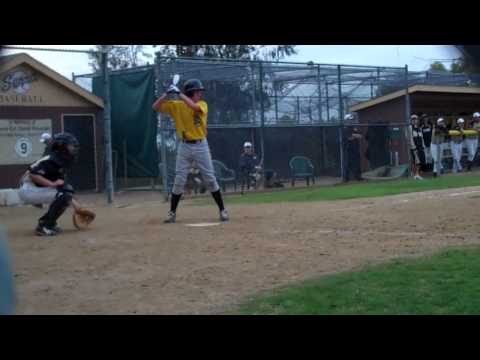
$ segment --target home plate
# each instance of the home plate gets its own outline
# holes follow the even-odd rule
[[[189,224],[185,224],[186,226],[195,227],[204,227],[220,225],[220,222],[212,223],[204,222],[206,223],[199,223]]]

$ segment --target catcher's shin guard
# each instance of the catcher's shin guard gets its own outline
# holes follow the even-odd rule
[[[51,228],[55,227],[58,219],[66,210],[72,201],[72,192],[68,191],[64,191],[63,189],[59,189],[59,191],[57,192],[55,200],[51,203],[48,210],[46,214],[42,216],[39,220],[39,224]]]

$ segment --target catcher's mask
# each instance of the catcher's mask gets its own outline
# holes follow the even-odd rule
[[[185,82],[185,83],[183,87],[183,91],[186,96],[191,97],[195,91],[204,91],[206,90],[203,85],[201,81],[198,79],[190,79]]]
[[[75,136],[69,133],[65,132],[54,135],[51,147],[52,152],[56,153],[70,164],[78,159],[79,151],[79,143]]]

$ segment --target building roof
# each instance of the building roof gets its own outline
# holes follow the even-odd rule
[[[104,108],[104,103],[102,99],[86,90],[40,62],[29,55],[24,53],[9,55],[0,57],[0,72],[6,72],[22,64],[26,64],[51,79],[60,84],[89,102],[101,108]]]
[[[469,87],[447,86],[425,85],[414,85],[408,88],[409,95],[410,94],[421,92],[435,93],[458,94],[480,94],[480,88],[476,87]],[[404,96],[406,92],[405,89],[403,89],[392,93],[382,96],[363,102],[350,107],[350,112],[353,112],[365,109],[378,104],[382,103]]]

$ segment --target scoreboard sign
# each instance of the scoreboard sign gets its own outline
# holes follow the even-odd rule
[[[5,119],[0,119],[0,165],[12,165],[29,164],[39,159],[42,155],[46,146],[40,142],[41,133],[48,133],[52,134],[52,119],[13,120]]]

